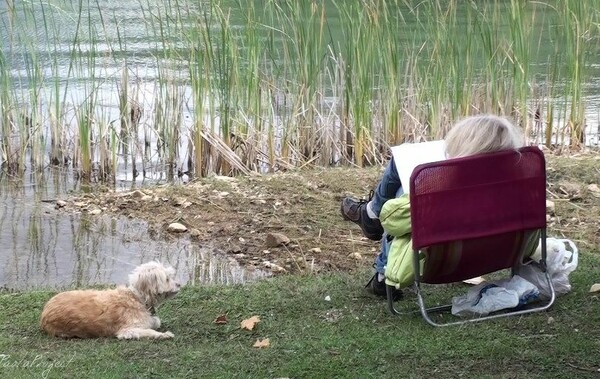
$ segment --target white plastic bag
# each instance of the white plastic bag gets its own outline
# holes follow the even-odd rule
[[[451,311],[453,315],[462,316],[472,314],[484,316],[488,314],[499,310],[516,307],[538,298],[539,294],[537,287],[520,276],[516,275],[508,280],[504,280],[491,282],[485,282],[471,288],[466,295],[454,297],[452,303],[452,307]]]
[[[571,285],[569,279],[569,275],[577,268],[578,262],[578,249],[571,240],[566,239],[546,238],[547,252],[546,267],[554,288],[556,295],[568,293],[571,289]],[[550,288],[547,282],[545,275],[539,266],[539,261],[541,258],[541,244],[532,256],[533,261],[521,266],[518,271],[519,275],[535,285],[539,290],[542,297],[549,298],[551,294]]]

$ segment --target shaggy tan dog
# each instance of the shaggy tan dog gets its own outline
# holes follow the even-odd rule
[[[42,313],[40,323],[41,328],[52,336],[88,338],[99,337],[116,337],[120,339],[156,338],[160,339],[171,338],[175,335],[168,331],[163,333],[156,331],[161,325],[160,319],[153,315],[154,309],[164,300],[175,295],[180,290],[180,284],[174,280],[175,270],[171,267],[166,267],[157,262],[148,262],[137,267],[129,276],[129,286],[108,290],[77,290],[60,293],[51,298],[46,304]]]

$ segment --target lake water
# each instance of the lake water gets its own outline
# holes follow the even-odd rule
[[[50,146],[49,115],[57,102],[63,102],[62,121],[73,126],[77,118],[77,108],[94,92],[98,117],[111,127],[119,123],[119,95],[125,70],[142,112],[139,123],[142,127],[154,124],[161,87],[159,83],[167,78],[175,86],[182,99],[180,119],[184,130],[192,124],[194,105],[189,78],[190,63],[182,57],[189,55],[189,33],[196,25],[199,16],[209,9],[206,2],[165,0],[40,1],[0,0],[0,72],[17,107],[41,114],[42,146]],[[106,283],[123,283],[134,265],[156,258],[175,267],[181,280],[189,283],[212,282],[227,283],[254,280],[263,277],[264,273],[247,271],[225,257],[216,246],[201,246],[184,239],[169,242],[151,238],[146,224],[142,221],[105,217],[93,222],[80,215],[69,215],[54,209],[52,203],[43,201],[64,197],[71,191],[80,191],[79,183],[70,175],[47,169],[42,179],[28,168],[22,178],[8,178],[4,167],[0,169],[0,287],[14,288],[67,287]],[[598,146],[600,129],[600,66],[597,40],[591,37],[587,49],[589,63],[583,85],[588,145]],[[548,59],[555,53],[555,35],[545,28],[554,23],[550,7],[541,7],[539,2],[526,2],[525,16],[536,12],[533,40],[541,48],[532,53],[531,70],[533,79],[546,72]],[[344,50],[347,43],[340,31],[340,14],[330,0],[325,7],[327,38],[335,49]],[[409,12],[401,2],[397,8],[406,21],[397,43],[418,44],[418,15]],[[145,179],[167,181],[164,158],[153,151],[149,158],[135,156],[136,165],[149,165]],[[129,188],[138,185],[141,178],[135,178],[127,157],[119,155],[115,185]],[[242,27],[243,13],[233,11],[230,19],[234,30]],[[465,2],[458,2],[458,23],[466,24]],[[161,138],[154,132],[147,136],[140,130],[139,139],[147,138],[154,147]],[[189,135],[183,133],[179,142],[180,150],[185,152]],[[179,168],[183,171],[186,155],[178,157]],[[73,145],[77,137],[69,131],[67,138]],[[566,99],[556,98],[556,105],[567,104]],[[497,33],[508,33],[507,22]],[[264,2],[254,1],[257,10],[264,6]],[[40,92],[33,97],[31,89],[40,87]],[[508,7],[510,2],[499,1],[500,7]],[[33,98],[37,99],[38,104],[27,103]],[[0,79],[0,95],[4,89]],[[281,25],[269,25],[275,29]]]
[[[67,193],[79,190],[67,173],[50,170],[45,178],[32,177],[17,181],[0,176],[0,289],[68,288],[102,284],[126,284],[128,275],[136,265],[152,260],[157,260],[175,267],[179,281],[186,284],[239,283],[254,281],[269,275],[264,271],[241,267],[216,246],[206,241],[198,242],[182,237],[169,238],[151,233],[146,222],[123,217],[93,216],[82,214],[72,214],[55,208],[55,199],[64,197]]]

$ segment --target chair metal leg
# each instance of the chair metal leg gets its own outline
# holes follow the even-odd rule
[[[413,258],[413,265],[415,276],[415,281],[414,281],[418,304],[422,316],[429,324],[437,327],[463,324],[482,321],[492,319],[526,314],[543,311],[549,309],[554,303],[556,296],[552,282],[546,268],[546,245],[545,240],[546,236],[546,232],[543,228],[542,233],[542,253],[541,266],[544,271],[547,282],[551,292],[551,295],[547,302],[543,305],[532,308],[515,311],[507,311],[503,313],[495,313],[490,315],[443,323],[436,322],[429,316],[432,313],[447,311],[451,309],[451,304],[447,305],[426,308],[422,292],[420,286],[420,273],[419,252],[415,250]],[[393,286],[386,286],[389,309],[395,315],[411,313],[413,312],[400,312],[394,307],[394,303],[392,295]]]
[[[401,311],[396,308],[394,304],[393,291],[394,293],[395,288],[394,286],[386,285],[386,293],[387,297],[388,307],[390,311],[393,315],[404,315],[417,313],[418,311],[415,310],[411,311]]]
[[[388,306],[391,313],[395,315],[399,315],[403,313],[399,311],[395,308],[394,304],[393,293],[392,295],[393,290],[393,286],[387,285],[386,286],[386,290]]]

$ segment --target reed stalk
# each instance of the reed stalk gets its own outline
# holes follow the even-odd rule
[[[517,121],[523,129],[526,136],[530,134],[531,125],[528,114],[528,99],[531,91],[529,86],[531,57],[531,28],[529,25],[535,21],[535,13],[532,13],[527,20],[524,13],[526,4],[518,0],[511,0],[510,7],[510,13],[511,17],[509,25],[510,27],[511,47],[509,57],[513,67],[513,74],[515,97],[518,101],[515,111]]]
[[[96,138],[96,153],[94,157],[98,162],[98,180],[107,183],[113,183],[115,178],[113,169],[113,165],[111,162],[111,150],[110,146],[111,138],[111,125],[107,122],[108,116],[105,112],[96,117],[98,132]]]
[[[341,13],[342,31],[345,40],[354,42],[346,44],[344,57],[341,62],[343,66],[344,84],[343,91],[344,105],[343,118],[346,123],[352,126],[346,130],[353,130],[346,143],[349,148],[347,151],[352,154],[354,162],[360,167],[373,160],[372,151],[368,151],[372,129],[372,104],[372,93],[375,82],[373,72],[377,72],[379,66],[378,62],[373,58],[377,56],[372,40],[377,40],[380,26],[378,9],[375,2],[371,1],[364,4],[346,3],[338,3]]]
[[[488,104],[488,110],[493,113],[504,113],[504,107],[501,96],[502,90],[501,80],[504,55],[501,50],[502,46],[498,31],[499,27],[496,22],[502,13],[498,9],[497,2],[491,9],[487,8],[480,10],[476,10],[474,19],[476,27],[477,34],[480,38],[480,43],[483,60],[483,68],[481,77],[481,81],[486,84],[482,96],[483,103]]]
[[[231,138],[235,131],[235,114],[238,110],[238,95],[237,90],[239,75],[238,69],[239,65],[237,41],[233,35],[230,21],[231,13],[223,11],[220,7],[216,7],[215,9],[218,20],[220,34],[217,36],[216,49],[211,56],[213,60],[211,65],[214,69],[215,80],[211,83],[216,86],[213,94],[217,94],[219,113],[219,126],[220,136],[226,146],[231,147]],[[220,156],[220,162],[217,172],[221,172],[226,174],[230,174],[231,167],[227,161]],[[210,41],[211,35],[207,33],[207,37]]]
[[[232,33],[230,22],[230,13],[220,8],[215,2],[211,2],[210,12],[205,11],[200,19],[200,26],[196,33],[200,38],[200,45],[194,45],[194,69],[195,77],[191,80],[197,105],[194,137],[197,159],[205,160],[202,153],[204,145],[203,133],[211,134],[217,131],[226,146],[231,146],[231,136],[234,131],[234,114],[237,109],[237,78],[238,74],[237,59],[237,43]],[[215,172],[230,173],[231,169],[226,159],[220,156],[211,157]],[[218,35],[212,30],[215,23],[218,27]],[[214,127],[218,113],[218,128]],[[206,118],[208,122],[208,128],[203,123]],[[204,103],[207,96],[208,104]],[[199,163],[201,168],[205,163]],[[203,111],[208,108],[208,112]]]
[[[555,132],[555,106],[553,100],[556,97],[557,85],[559,78],[559,70],[561,59],[560,49],[557,45],[551,57],[548,57],[548,71],[546,75],[547,79],[545,98],[546,100],[546,112],[544,132],[544,144],[547,148],[551,148],[552,144],[552,137]],[[543,115],[540,115],[540,120],[544,119]],[[558,133],[555,134],[558,138]]]
[[[402,34],[397,32],[405,26],[401,18],[390,9],[399,6],[397,2],[391,5],[386,2],[375,2],[377,29],[375,35],[377,39],[374,43],[381,48],[377,63],[379,69],[374,78],[375,86],[373,93],[374,107],[372,116],[373,120],[373,138],[375,151],[373,155],[374,160],[386,152],[388,144],[393,144],[397,141],[402,139],[401,110],[403,99],[406,95],[406,84],[403,78],[404,71],[403,52],[401,40]]]
[[[205,65],[205,56],[201,47],[196,41],[199,41],[199,38],[192,38],[192,49],[190,61],[190,75],[192,91],[193,107],[194,120],[190,131],[191,139],[193,146],[193,158],[193,172],[195,176],[199,177],[203,176],[207,173],[206,168],[207,159],[204,158],[203,140],[205,109],[205,100],[208,95],[207,82],[206,75],[204,71]],[[199,37],[195,33],[194,37]]]
[[[159,82],[155,99],[155,116],[154,121],[159,139],[157,148],[164,161],[167,171],[168,178],[173,178],[178,164],[180,136],[181,132],[182,124],[181,116],[182,112],[182,100],[181,88],[164,76]]]
[[[80,176],[86,181],[90,181],[92,173],[92,161],[91,142],[92,138],[91,134],[93,129],[93,111],[95,103],[94,93],[92,93],[86,101],[79,107],[77,112],[78,114],[77,120],[78,128],[78,139],[80,170]]]
[[[13,108],[12,101],[13,97],[11,93],[12,84],[8,70],[6,59],[1,49],[0,52],[0,131],[1,135],[0,144],[0,164],[9,168],[9,171],[12,171],[11,167],[14,167],[14,151],[12,142],[13,128]]]
[[[286,20],[289,28],[290,63],[294,69],[291,91],[294,95],[295,99],[292,111],[297,117],[294,124],[297,128],[297,148],[300,152],[303,162],[317,155],[319,136],[319,126],[316,113],[319,108],[320,80],[325,54],[324,40],[325,24],[325,10],[323,2],[308,2],[286,1],[286,6],[289,16]]]
[[[232,147],[248,165],[257,169],[259,164],[257,154],[264,144],[260,137],[268,132],[264,130],[263,121],[263,92],[260,69],[261,61],[261,26],[259,22],[254,3],[249,3],[243,15],[242,27],[243,31],[239,39],[240,47],[238,51],[240,64],[243,68],[239,70],[239,87],[238,102],[239,116],[235,133],[233,134]],[[238,8],[243,9],[241,5],[238,1]]]
[[[592,4],[598,4],[585,0],[566,0],[559,3],[559,8],[563,26],[564,45],[566,69],[566,74],[568,81],[568,95],[570,99],[568,123],[570,133],[569,138],[571,147],[579,148],[585,143],[585,101],[583,97],[583,85],[585,77],[586,54],[587,46],[591,36],[597,29],[593,30],[596,15]]]

